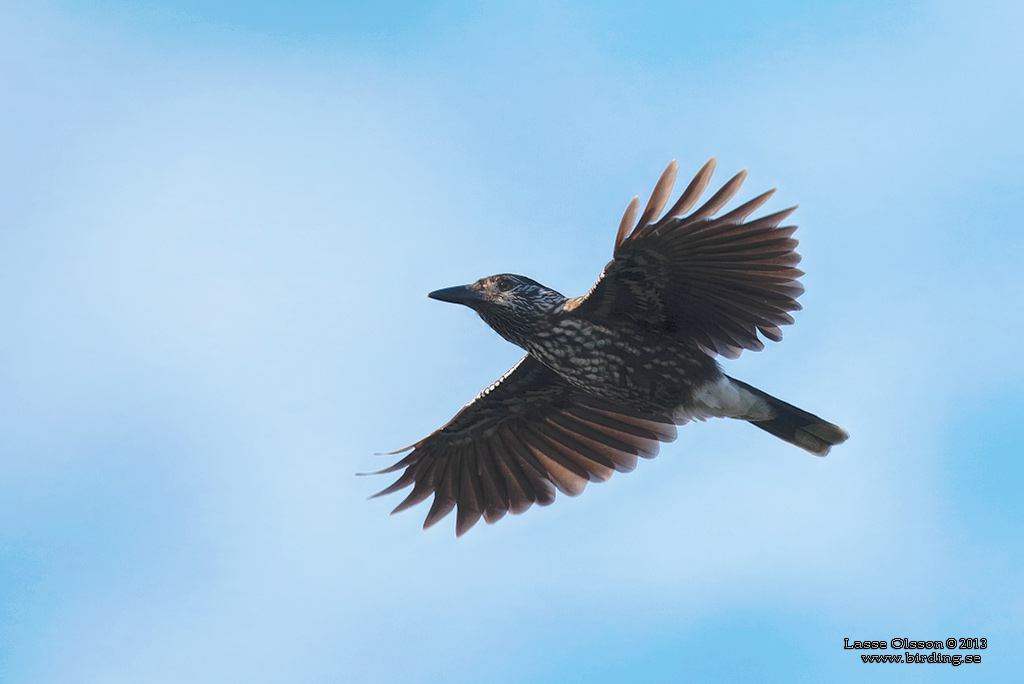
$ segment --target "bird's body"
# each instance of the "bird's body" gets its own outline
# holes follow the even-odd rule
[[[554,500],[554,489],[576,496],[590,480],[606,480],[615,471],[631,471],[639,458],[655,456],[659,443],[675,439],[675,425],[716,416],[741,419],[821,457],[848,437],[843,429],[724,374],[715,358],[764,348],[758,334],[776,341],[782,338],[779,326],[789,324],[801,292],[793,226],[778,227],[792,209],[744,223],[745,219],[772,194],[766,193],[719,218],[712,218],[737,190],[746,172],[737,175],[699,209],[684,216],[703,191],[713,170],[713,159],[700,171],[674,206],[658,221],[675,177],[675,161],[666,169],[637,225],[638,199],[629,205],[616,238],[614,257],[588,295],[571,299],[524,276],[502,274],[429,294],[432,298],[468,305],[505,339],[523,348],[528,354],[506,375],[471,402],[447,425],[411,447],[412,451],[384,473],[404,469],[402,476],[379,496],[413,484],[413,490],[395,512],[435,494],[425,528],[458,506],[457,533],[462,534],[482,516],[489,522]]]
[[[664,412],[666,407],[677,407],[690,402],[696,390],[719,377],[721,372],[713,358],[692,343],[638,329],[632,325],[594,323],[563,307],[555,312],[547,329],[537,332],[524,344],[524,348],[535,358],[572,385],[588,393],[637,409],[650,412]]]

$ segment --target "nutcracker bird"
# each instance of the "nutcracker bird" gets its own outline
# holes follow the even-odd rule
[[[706,188],[716,163],[713,158],[700,170],[671,209],[662,216],[678,170],[674,160],[660,178],[638,222],[639,197],[630,202],[616,236],[613,256],[588,294],[571,299],[527,277],[510,274],[490,276],[468,285],[434,291],[428,297],[471,307],[498,334],[528,352],[510,371],[470,402],[445,426],[397,454],[412,450],[392,466],[373,474],[403,471],[397,481],[374,496],[390,494],[411,485],[412,491],[392,512],[402,511],[434,494],[423,528],[431,526],[457,506],[456,534],[461,536],[482,517],[488,522],[554,501],[556,489],[569,496],[580,495],[588,481],[606,481],[615,471],[630,472],[641,458],[655,457],[660,444],[676,438],[676,425],[712,417],[738,418],[820,457],[849,436],[842,428],[722,373],[715,356],[735,358],[745,349],[757,351],[765,347],[758,335],[777,342],[781,339],[780,326],[794,323],[790,312],[801,308],[796,299],[802,292],[793,226],[779,226],[797,207],[745,222],[775,191],[769,191],[716,219],[715,215],[735,195],[747,173],[742,170],[699,208],[687,214]]]

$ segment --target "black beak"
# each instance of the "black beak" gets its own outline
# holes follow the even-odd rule
[[[485,300],[484,295],[478,291],[468,286],[456,286],[435,291],[428,294],[428,297],[442,301],[461,304],[471,306],[475,303],[480,302]]]

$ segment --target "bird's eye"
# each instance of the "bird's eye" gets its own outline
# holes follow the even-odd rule
[[[514,283],[512,279],[506,276],[502,276],[497,279],[496,284],[499,289],[503,291],[508,290],[514,287]]]

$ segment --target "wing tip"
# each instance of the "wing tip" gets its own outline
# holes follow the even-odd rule
[[[418,446],[419,442],[412,444],[407,446],[391,452],[376,452],[372,455],[377,456],[384,456],[397,455],[403,453],[412,449]]]
[[[676,161],[672,160],[660,176],[653,190],[649,200],[638,223],[638,228],[642,228],[656,220],[667,204],[677,175],[678,165]]]
[[[639,208],[639,197],[637,194],[630,202],[620,222],[620,224],[615,241],[614,248],[616,251],[632,231],[636,223],[636,219]]]

